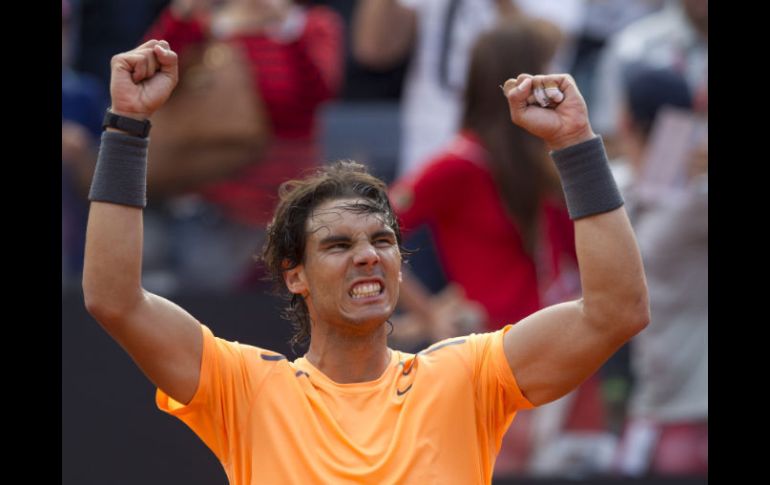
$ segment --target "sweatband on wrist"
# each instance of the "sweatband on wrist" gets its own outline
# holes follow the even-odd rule
[[[107,202],[143,208],[146,206],[146,186],[148,139],[132,136],[117,132],[106,131],[102,133],[100,148],[89,195],[89,201]]]
[[[591,139],[563,149],[551,152],[551,156],[556,164],[561,180],[569,215],[572,220],[610,211],[622,206],[624,202],[610,169],[601,137],[597,137]]]

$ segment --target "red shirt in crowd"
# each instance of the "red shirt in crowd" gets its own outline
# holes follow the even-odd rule
[[[574,227],[563,204],[557,200],[549,200],[542,205],[544,229],[539,240],[537,257],[532,258],[525,252],[519,230],[507,212],[487,164],[485,150],[477,136],[469,131],[462,131],[450,144],[448,148],[419,170],[396,182],[390,192],[391,201],[405,235],[425,222],[432,230],[441,262],[447,278],[463,287],[467,297],[484,305],[489,317],[488,330],[497,329],[508,323],[515,323],[549,303],[574,291],[576,273],[570,270],[572,282],[558,281],[570,288],[559,288],[552,285],[567,268],[575,268]],[[547,297],[543,292],[548,285],[553,295]]]
[[[297,39],[287,42],[277,41],[263,34],[242,34],[225,39],[241,46],[250,62],[254,75],[254,88],[263,102],[270,121],[273,139],[271,145],[259,160],[228,180],[211,184],[200,191],[208,200],[222,207],[227,215],[240,222],[252,225],[263,225],[270,220],[277,198],[277,187],[282,182],[302,175],[304,171],[319,164],[320,158],[316,135],[316,113],[321,103],[334,97],[341,86],[343,70],[343,25],[341,17],[328,7],[316,6],[305,9],[305,27]],[[146,35],[146,39],[165,39],[173,50],[183,57],[186,46],[207,40],[206,27],[198,20],[179,20],[167,8]]]

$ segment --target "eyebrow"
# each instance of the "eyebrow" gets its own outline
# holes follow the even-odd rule
[[[332,243],[350,242],[350,237],[342,235],[332,235],[323,238],[319,241],[319,245],[324,246],[334,244]]]
[[[346,243],[351,242],[351,237],[344,235],[331,235],[326,237],[325,237],[319,241],[319,245],[322,246],[331,245],[337,243]],[[373,233],[370,237],[373,239],[384,237],[395,239],[395,234],[392,230],[382,229]]]
[[[390,229],[383,229],[377,231],[370,236],[374,239],[382,237],[389,237],[395,239],[396,235],[395,236],[395,232]]]

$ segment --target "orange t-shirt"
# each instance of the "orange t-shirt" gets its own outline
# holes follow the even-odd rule
[[[503,337],[510,325],[495,332],[455,338],[440,342],[415,355],[393,350],[388,368],[376,381],[337,385],[302,357],[291,363],[281,354],[217,338],[203,325],[203,352],[199,386],[189,405],[184,406],[158,390],[156,400],[158,407],[184,421],[220,459],[231,484],[464,484],[491,484],[493,465],[503,437],[517,410],[533,407],[520,391],[503,352]]]

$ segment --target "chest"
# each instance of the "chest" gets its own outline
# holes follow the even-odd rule
[[[298,467],[297,463],[306,463],[307,473],[319,473],[313,479],[322,482],[344,470],[344,475],[357,477],[354,481],[370,483],[440,483],[438,472],[451,465],[462,471],[461,476],[475,475],[479,467],[473,450],[478,448],[478,435],[474,395],[469,379],[464,375],[438,376],[435,372],[399,365],[388,381],[366,392],[338,393],[315,384],[312,376],[299,372],[293,381],[276,381],[269,392],[260,393],[258,413],[254,413],[250,427],[260,438],[250,443],[285,443],[292,451],[292,460],[286,460],[286,454],[274,451],[279,447],[265,446],[251,453],[261,466],[277,468]]]

